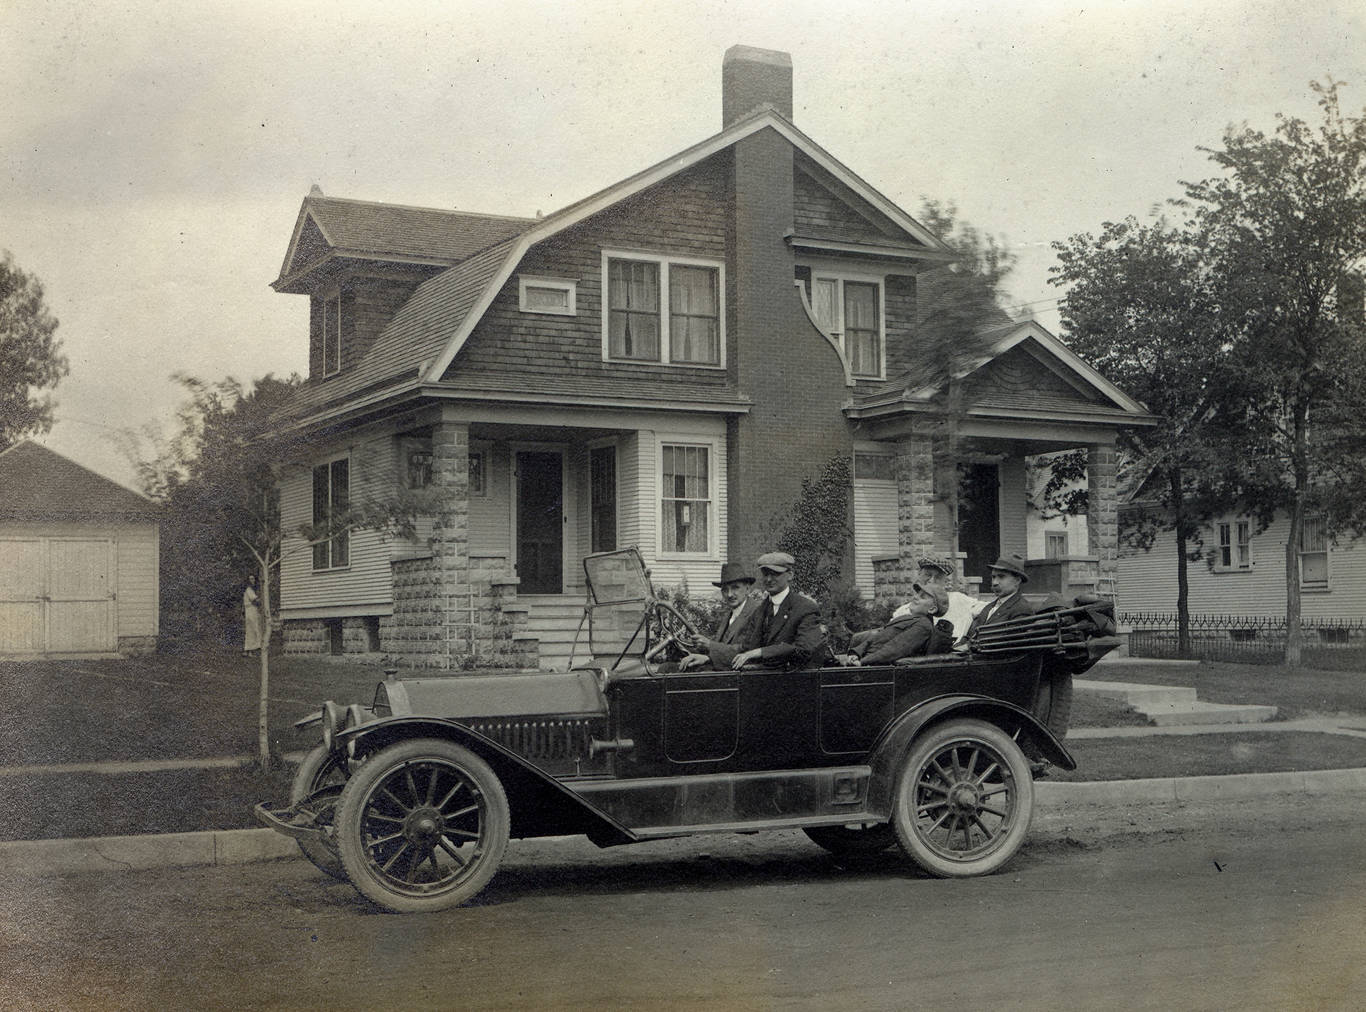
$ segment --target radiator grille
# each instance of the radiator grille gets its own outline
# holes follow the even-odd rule
[[[587,754],[590,740],[590,722],[586,720],[552,720],[548,721],[500,721],[470,724],[473,730],[498,742],[508,749],[529,759],[540,760],[566,759]]]

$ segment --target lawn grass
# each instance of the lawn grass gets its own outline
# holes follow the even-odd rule
[[[1075,771],[1051,770],[1049,778],[1064,781],[1099,781],[1301,771],[1366,767],[1366,738],[1323,733],[1289,732],[1228,732],[1199,735],[1162,735],[1120,738],[1067,740],[1067,746],[1079,765]]]
[[[253,756],[257,749],[258,662],[233,653],[205,653],[120,660],[0,663],[0,688],[10,709],[10,732],[0,740],[0,767],[115,760]],[[251,810],[256,801],[287,801],[291,772],[241,768],[129,774],[25,774],[0,777],[0,839],[28,839],[255,827]],[[1250,732],[1201,735],[1068,740],[1080,768],[1074,773],[1053,772],[1056,779],[1101,780],[1366,766],[1366,740],[1322,734]],[[1196,686],[1203,701],[1276,704],[1283,717],[1366,713],[1366,674],[1224,664],[1172,665],[1130,663],[1097,665],[1086,674],[1087,679]],[[302,752],[317,742],[317,728],[295,731],[291,722],[316,710],[323,699],[367,703],[383,674],[377,666],[321,658],[273,657],[269,736],[277,753]],[[1078,692],[1074,703],[1072,727],[1119,727],[1146,723],[1143,717],[1119,701]]]
[[[1195,687],[1201,702],[1274,705],[1278,710],[1277,720],[1322,716],[1366,715],[1366,671],[1334,671],[1306,668],[1294,670],[1281,666],[1202,662],[1194,664],[1145,664],[1136,659],[1125,663],[1101,663],[1091,668],[1083,677],[1092,680],[1128,682]],[[1074,719],[1073,726],[1085,726]]]

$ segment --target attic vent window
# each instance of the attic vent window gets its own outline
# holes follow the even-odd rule
[[[521,312],[542,314],[572,316],[576,315],[576,280],[521,276],[519,280],[519,308]]]

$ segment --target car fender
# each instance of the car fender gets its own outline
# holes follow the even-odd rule
[[[422,738],[434,738],[459,743],[488,763],[498,777],[509,800],[513,838],[555,835],[585,835],[600,847],[633,842],[638,838],[622,825],[540,769],[493,740],[456,721],[432,717],[396,716],[373,721],[338,732],[336,745],[354,756],[372,754],[396,742]]]
[[[977,718],[997,726],[1018,740],[1027,740],[1050,762],[1066,770],[1076,769],[1076,762],[1059,740],[1029,712],[1011,703],[986,697],[967,694],[955,694],[930,699],[908,710],[887,725],[869,751],[870,776],[868,798],[870,809],[890,814],[897,778],[902,762],[914,739],[926,728],[949,719],[965,717]]]

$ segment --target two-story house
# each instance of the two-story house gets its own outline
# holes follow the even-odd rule
[[[1115,554],[1114,441],[1117,427],[1146,422],[1145,411],[1035,323],[1004,323],[992,334],[993,352],[959,381],[964,394],[960,457],[974,491],[951,518],[933,440],[943,392],[915,382],[917,292],[925,274],[946,269],[953,255],[941,240],[799,130],[792,122],[792,66],[787,54],[736,46],[724,54],[722,131],[545,218],[514,218],[306,196],[275,289],[310,298],[310,368],[292,423],[309,433],[315,458],[287,471],[281,487],[283,526],[290,532],[342,505],[407,487],[438,488],[448,514],[414,543],[360,530],[288,555],[282,567],[281,613],[287,650],[382,651],[416,663],[461,664],[471,656],[555,663],[582,605],[582,557],[619,546],[638,545],[657,583],[708,591],[724,559],[751,561],[766,548],[772,520],[835,455],[852,463],[856,570],[864,590],[901,593],[917,553],[959,545],[970,571],[980,574],[1000,551],[1025,550],[1025,457],[1053,450],[1086,446],[1091,462],[1090,568]]]

